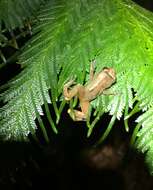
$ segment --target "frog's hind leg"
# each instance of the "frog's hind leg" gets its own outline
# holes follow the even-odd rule
[[[68,112],[73,120],[76,121],[86,121],[87,117],[88,117],[89,105],[90,105],[89,101],[80,101],[81,111],[77,110],[73,110],[69,109]]]
[[[71,117],[74,121],[86,121],[86,115],[82,112],[81,111],[68,109],[68,112]]]
[[[80,101],[81,110],[83,114],[84,114],[87,118],[89,109],[90,104],[89,101]]]

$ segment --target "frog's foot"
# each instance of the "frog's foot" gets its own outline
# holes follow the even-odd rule
[[[71,117],[74,121],[86,121],[86,115],[82,112],[81,111],[68,109],[68,112]]]

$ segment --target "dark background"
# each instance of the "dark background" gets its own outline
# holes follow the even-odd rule
[[[151,0],[132,0],[135,2],[145,8],[152,11],[153,9],[153,1]]]

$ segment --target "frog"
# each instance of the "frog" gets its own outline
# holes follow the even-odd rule
[[[86,121],[88,117],[90,105],[91,102],[99,96],[103,94],[105,95],[108,94],[108,90],[116,81],[116,73],[114,68],[110,67],[105,67],[101,69],[101,71],[96,74],[95,73],[95,60],[92,60],[90,64],[89,81],[83,85],[79,83],[77,85],[74,80],[74,79],[69,80],[68,82],[64,84],[63,90],[63,94],[66,101],[70,101],[72,98],[76,97],[78,98],[81,110],[75,110],[77,109],[71,110],[73,109],[68,109],[68,113],[74,121]]]

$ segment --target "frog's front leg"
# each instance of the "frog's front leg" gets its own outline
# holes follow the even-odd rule
[[[90,64],[90,80],[92,81],[94,77],[95,67],[95,62],[97,61],[93,60],[92,60]]]

